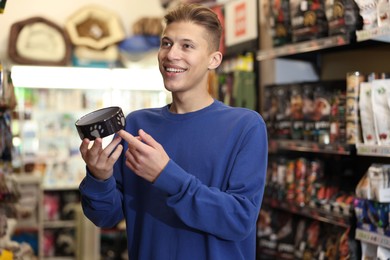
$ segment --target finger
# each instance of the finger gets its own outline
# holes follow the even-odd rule
[[[111,166],[112,165],[117,161],[117,160],[121,154],[123,150],[123,147],[120,143],[118,146],[117,145],[114,151],[113,151],[108,159],[108,160]]]
[[[141,137],[142,141],[143,141],[147,144],[152,147],[157,148],[159,144],[152,136],[148,134],[142,129],[140,129],[139,132],[139,136]]]
[[[118,133],[118,135],[124,139],[129,145],[133,145],[134,142],[135,144],[138,140],[138,139],[129,133],[123,130],[120,130]]]
[[[136,167],[136,159],[133,153],[131,152],[133,151],[127,150],[125,154],[126,160],[126,164],[131,170],[135,171]]]
[[[81,144],[79,150],[82,156],[82,158],[85,158],[89,147],[90,140],[86,138],[84,139],[83,139]]]
[[[137,150],[141,151],[144,144],[141,142],[139,137],[136,137],[127,132],[123,130],[120,130],[118,133],[119,137],[120,136],[128,143],[129,149],[136,150]]]
[[[92,147],[90,149],[90,155],[93,156],[98,156],[102,150],[102,139],[100,138],[96,138],[93,143]]]

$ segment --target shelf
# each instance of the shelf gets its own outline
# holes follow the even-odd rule
[[[286,202],[273,199],[266,199],[265,197],[264,202],[272,207],[290,212],[296,214],[313,219],[323,222],[335,225],[346,228],[350,227],[350,216],[340,214],[327,211],[322,209],[314,208],[307,206],[300,206],[294,203]]]
[[[74,228],[75,226],[75,220],[65,220],[47,221],[45,219],[44,224],[44,228]]]
[[[389,237],[379,234],[367,231],[360,229],[356,229],[355,239],[372,244],[388,248],[390,248],[390,237]]]
[[[265,50],[260,50],[257,54],[257,60],[259,61],[276,58],[286,56],[309,52],[330,48],[335,47],[346,45],[350,43],[349,37],[340,35],[336,35],[338,36],[333,36],[325,38],[297,43],[292,44],[288,44],[283,46]]]
[[[157,66],[145,68],[134,68],[130,69],[124,68],[94,68],[72,67],[40,66],[17,65],[11,68],[13,83],[15,88],[37,88],[78,89],[101,90],[113,89],[118,90],[122,89],[126,90],[143,91],[165,91],[161,75]]]
[[[52,186],[44,185],[43,188],[44,191],[78,191],[79,188],[78,185],[54,185]]]
[[[353,148],[351,145],[343,144],[321,144],[314,142],[310,142],[298,140],[269,140],[269,152],[276,152],[280,150],[303,152],[326,153],[330,154],[349,155],[352,153]]]
[[[352,43],[350,37],[343,35],[335,35],[337,36],[332,36],[315,40],[308,41],[288,44],[279,47],[275,47],[271,49],[262,50],[258,51],[257,56],[257,60],[259,61],[300,54],[327,49],[335,47],[343,46]],[[387,42],[390,42],[390,26],[381,26],[383,27],[372,28],[374,29],[356,31],[356,42],[361,42],[371,40]]]
[[[381,157],[390,157],[390,146],[386,145],[373,145],[361,144],[357,144],[356,146],[357,154],[360,155],[368,156]]]
[[[77,259],[75,257],[61,256],[54,256],[52,257],[44,257],[43,260],[73,260]]]

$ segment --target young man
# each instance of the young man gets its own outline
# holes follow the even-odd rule
[[[242,108],[231,108],[212,98],[208,91],[208,73],[220,65],[223,56],[218,49],[222,29],[217,17],[210,9],[200,5],[180,5],[165,16],[166,26],[162,35],[158,59],[165,86],[172,94],[172,103],[162,108],[146,109],[133,112],[127,116],[125,130],[121,130],[109,145],[103,150],[101,139],[96,139],[89,149],[89,140],[84,139],[79,149],[87,166],[87,175],[80,185],[83,209],[86,216],[99,227],[112,227],[125,218],[127,231],[129,258],[133,260],[137,259],[222,260],[255,259],[256,239],[256,223],[262,201],[267,164],[267,136],[265,123],[257,112]]]

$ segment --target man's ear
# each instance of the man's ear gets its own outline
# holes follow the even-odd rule
[[[210,60],[209,64],[208,69],[211,70],[215,69],[221,64],[223,56],[221,52],[217,51],[215,52],[213,52],[210,56]]]

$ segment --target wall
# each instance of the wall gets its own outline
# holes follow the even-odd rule
[[[61,26],[64,26],[68,17],[82,7],[91,4],[96,4],[103,7],[118,14],[122,21],[126,33],[131,35],[131,28],[133,23],[142,16],[162,16],[165,10],[161,7],[160,0],[148,0],[144,1],[134,0],[117,0],[113,1],[101,0],[68,0],[64,1],[54,0],[8,0],[4,13],[0,15],[0,59],[7,59],[7,51],[9,31],[10,26],[14,23],[34,16],[41,16]]]

